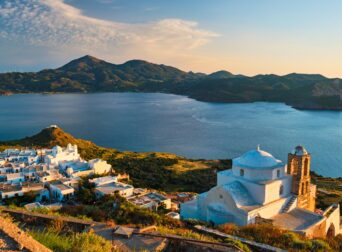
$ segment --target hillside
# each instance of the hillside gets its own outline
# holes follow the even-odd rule
[[[18,140],[0,142],[0,151],[9,148],[22,148],[26,147],[45,148],[50,148],[56,145],[64,147],[69,143],[78,145],[81,156],[85,159],[101,158],[108,161],[116,171],[121,173],[125,172],[129,174],[133,184],[137,187],[143,187],[152,188],[165,191],[185,191],[202,192],[207,190],[214,186],[216,182],[216,170],[221,170],[230,168],[231,164],[230,160],[192,160],[169,153],[148,153],[124,152],[109,148],[100,147],[89,141],[75,138],[58,127],[49,127],[44,129],[34,136],[28,137]]]
[[[0,74],[0,94],[55,92],[160,92],[184,95],[201,101],[230,103],[235,102],[254,102],[258,101],[283,102],[299,109],[319,109],[342,110],[342,79],[330,79],[318,74],[300,74],[294,73],[282,76],[274,75],[258,75],[251,77],[240,75],[235,75],[227,71],[218,71],[208,75],[200,73],[185,72],[173,67],[155,64],[140,60],[132,60],[122,64],[113,64],[88,55],[83,57],[76,59],[57,69],[48,69],[37,72],[21,73],[17,72]]]

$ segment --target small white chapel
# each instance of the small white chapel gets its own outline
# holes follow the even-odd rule
[[[249,151],[237,158],[233,159],[232,169],[217,172],[217,185],[208,191],[198,195],[197,199],[181,204],[181,219],[196,219],[218,225],[226,223],[234,223],[238,225],[243,225],[259,223],[268,223],[303,234],[309,237],[315,237],[334,236],[340,233],[340,210],[338,204],[334,204],[324,211],[317,211],[315,206],[316,192],[316,186],[311,184],[310,171],[311,156],[303,146],[297,146],[292,153],[289,153],[287,165],[267,152],[262,150],[258,145],[257,149]]]

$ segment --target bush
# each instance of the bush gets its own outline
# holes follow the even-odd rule
[[[41,232],[37,231],[31,231],[30,233],[34,238],[47,247],[54,251],[59,252],[67,252],[71,251],[76,252],[94,252],[98,251],[105,252],[111,252],[111,243],[103,238],[95,234],[91,233],[85,233],[77,234],[73,233],[69,235],[62,235],[56,232],[52,231],[45,231]]]
[[[332,249],[330,247],[325,241],[318,239],[311,241],[312,246],[312,250],[315,251],[327,251]]]
[[[4,201],[6,205],[10,205],[21,206],[25,204],[34,202],[36,198],[36,193],[32,191],[30,191],[26,193],[22,196],[19,196],[7,199],[4,199]]]
[[[227,223],[222,225],[221,224],[220,229],[223,233],[224,232],[228,234],[235,235],[237,232],[239,228],[234,224],[232,223]]]
[[[79,234],[76,234],[73,240],[72,249],[72,251],[77,252],[94,252],[99,251],[106,252],[110,252],[112,247],[110,242],[99,236],[91,233],[83,233]]]
[[[226,243],[231,244],[239,248],[245,252],[251,252],[250,248],[245,244],[238,240],[230,239],[231,238],[227,238],[223,241]]]
[[[223,232],[245,238],[254,241],[285,249],[292,251],[319,251],[320,247],[329,248],[326,243],[320,243],[320,241],[313,243],[305,237],[295,233],[280,229],[277,227],[267,224],[256,224],[238,227],[233,224],[225,224],[218,227]]]

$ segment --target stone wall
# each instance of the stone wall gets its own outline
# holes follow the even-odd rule
[[[1,212],[7,213],[13,217],[15,219],[20,222],[23,222],[29,225],[33,223],[36,227],[40,225],[45,226],[53,224],[55,222],[63,222],[63,225],[70,230],[74,232],[81,232],[88,227],[97,224],[97,222],[85,221],[70,217],[65,217],[35,213],[30,212],[22,210],[18,210],[5,208]]]

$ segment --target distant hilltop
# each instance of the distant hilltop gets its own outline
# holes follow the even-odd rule
[[[282,102],[299,109],[311,109],[342,110],[342,79],[334,78],[327,78],[318,74],[300,74],[294,73],[282,76],[272,74],[266,75],[258,75],[251,77],[240,75],[236,75],[224,70],[210,74],[186,72],[170,66],[154,64],[143,60],[132,60],[122,64],[113,64],[88,55],[76,59],[56,69],[46,69],[35,73],[31,72],[24,73],[16,72],[0,74],[0,95],[6,95],[18,93],[78,93],[101,92],[158,92],[185,95],[196,100],[208,102],[242,103],[262,101],[273,102]]]

